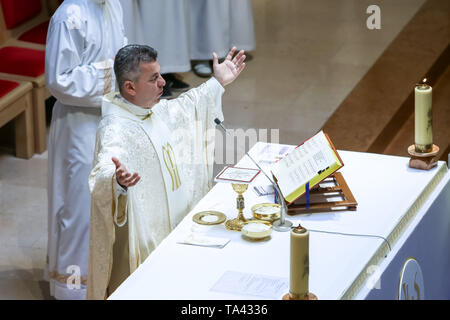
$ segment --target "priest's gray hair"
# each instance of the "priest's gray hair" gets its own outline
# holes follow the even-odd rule
[[[140,65],[141,62],[152,62],[156,61],[157,57],[157,51],[150,46],[144,45],[131,44],[124,47],[119,50],[115,57],[114,66],[114,70],[119,87],[119,90],[122,94],[124,87],[124,83],[128,80],[133,81],[137,81],[139,77],[141,72]]]

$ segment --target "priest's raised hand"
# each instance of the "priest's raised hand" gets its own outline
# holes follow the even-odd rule
[[[117,158],[113,157],[112,156],[112,160],[116,167],[115,173],[118,184],[124,188],[127,188],[135,185],[139,182],[140,178],[140,177],[138,173],[131,174],[125,167]]]
[[[224,87],[234,81],[245,67],[245,63],[244,61],[246,57],[244,54],[244,50],[239,51],[233,59],[233,56],[236,50],[236,47],[233,47],[230,51],[227,56],[223,62],[219,64],[217,54],[213,52],[213,64],[214,76],[220,83]]]

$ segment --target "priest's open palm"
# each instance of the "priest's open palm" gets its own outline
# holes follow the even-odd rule
[[[233,56],[236,50],[236,47],[233,47],[230,51],[227,56],[223,62],[219,64],[217,54],[213,52],[213,61],[214,77],[220,82],[223,87],[234,81],[245,67],[245,63],[244,61],[246,57],[244,54],[244,50],[239,51],[239,52],[233,59]]]
[[[116,167],[115,173],[117,182],[123,187],[127,188],[135,185],[139,182],[140,178],[139,174],[137,173],[131,174],[126,168],[117,158],[113,157],[112,156],[112,160]]]

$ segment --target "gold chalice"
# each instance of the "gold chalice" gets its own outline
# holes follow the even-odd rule
[[[236,197],[237,203],[238,214],[237,218],[232,219],[228,220],[225,224],[226,228],[229,230],[241,231],[243,225],[247,220],[244,216],[243,211],[245,207],[243,193],[247,190],[248,186],[248,184],[244,184],[232,183],[233,190],[238,194],[237,199]]]

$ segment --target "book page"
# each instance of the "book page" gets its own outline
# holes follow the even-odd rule
[[[255,159],[262,168],[266,168],[267,172],[275,163],[283,158],[288,152],[289,152],[296,148],[293,146],[273,144],[266,144],[263,149],[259,150],[258,154],[255,157]]]
[[[336,162],[330,145],[323,132],[321,130],[319,133],[292,151],[275,165],[273,172],[277,179],[280,188],[284,196],[286,196],[294,191],[300,186],[305,184],[317,175],[326,170]]]

